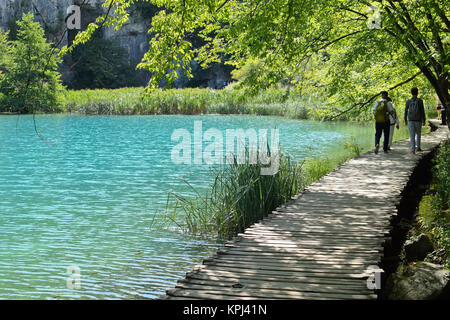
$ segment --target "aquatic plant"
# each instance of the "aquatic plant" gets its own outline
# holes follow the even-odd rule
[[[163,223],[167,226],[174,224],[184,231],[196,234],[208,234],[227,239],[232,237],[254,223],[262,219],[278,206],[286,202],[301,191],[305,187],[304,172],[301,163],[294,161],[290,155],[281,154],[279,170],[275,175],[261,175],[261,169],[263,165],[259,162],[255,164],[249,164],[248,160],[243,164],[238,164],[236,157],[233,164],[228,164],[212,170],[214,181],[209,192],[202,194],[191,187],[197,196],[193,198],[172,194],[175,200],[175,205],[171,208],[168,201]]]

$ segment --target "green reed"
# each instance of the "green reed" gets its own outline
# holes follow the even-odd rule
[[[262,163],[249,164],[248,160],[243,164],[238,164],[235,157],[233,164],[228,164],[212,170],[213,180],[209,193],[201,194],[193,188],[197,195],[194,198],[171,194],[175,199],[174,207],[169,207],[170,200],[164,216],[163,224],[168,225],[174,224],[184,231],[189,233],[203,235],[207,234],[224,239],[229,239],[252,224],[262,219],[270,213],[278,206],[286,202],[301,191],[305,186],[302,164],[292,160],[291,156],[282,154],[279,159],[280,163],[279,170],[275,175],[261,175]]]
[[[173,114],[239,114],[260,115],[281,116],[299,119],[308,119],[314,116],[313,108],[314,102],[308,97],[303,97],[295,92],[289,92],[285,89],[268,89],[255,96],[249,96],[244,90],[232,89],[217,90],[194,88],[162,90],[155,90],[147,94],[143,88],[123,88],[114,90],[106,89],[67,91],[65,98],[65,111],[73,113],[90,114],[121,115],[150,115]]]

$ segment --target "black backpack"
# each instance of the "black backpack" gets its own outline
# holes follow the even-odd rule
[[[419,99],[417,98],[411,98],[410,101],[408,111],[408,120],[411,121],[420,121],[421,119],[421,114],[419,106]]]

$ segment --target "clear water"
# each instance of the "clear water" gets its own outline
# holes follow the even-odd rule
[[[206,165],[174,165],[171,160],[171,151],[176,142],[171,142],[171,133],[179,127],[193,133],[194,121],[203,120],[203,131],[213,127],[222,130],[236,128],[279,129],[281,148],[299,159],[342,152],[344,143],[354,137],[360,144],[369,145],[373,139],[373,128],[363,125],[344,123],[335,124],[290,120],[281,118],[249,116],[133,116],[129,117],[52,115],[35,116],[40,135],[50,141],[43,141],[36,135],[32,116],[0,116],[0,299],[137,299],[154,298],[162,294],[196,264],[215,250],[221,243],[184,236],[175,232],[156,230],[150,227],[154,215],[162,212],[170,190],[186,195],[189,191],[183,179],[205,191],[212,178]],[[69,288],[67,269],[70,265],[80,267],[80,289]]]

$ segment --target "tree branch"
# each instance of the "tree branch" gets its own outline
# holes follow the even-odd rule
[[[365,14],[361,13],[357,11],[347,7],[344,7],[340,9],[345,9],[343,10],[348,11],[354,13],[363,17],[367,20],[368,18],[369,17]]]
[[[398,2],[411,28],[416,32],[417,36],[417,44],[424,52],[428,52],[430,49],[427,43],[423,38],[421,33],[415,25],[408,11],[408,10],[402,2]]]
[[[229,1],[230,0],[226,0],[216,9],[216,13],[217,12],[223,8]]]
[[[426,16],[431,30],[436,43],[437,48],[436,49],[441,53],[439,54],[443,55],[445,54],[443,44],[438,32],[437,33],[436,26],[435,21],[434,21],[432,16],[430,12],[427,12]]]
[[[337,38],[327,43],[318,49],[318,50],[322,50],[329,46],[333,44],[350,36],[360,33],[365,32],[365,30],[358,30],[356,31],[355,31]]]
[[[355,103],[349,108],[327,119],[328,120],[333,120],[350,111],[359,106],[359,110],[360,110],[366,106],[378,97],[381,93],[382,92],[375,94],[368,99],[367,101]],[[420,71],[415,74],[409,78],[403,81],[388,89],[388,91],[394,90],[395,89],[406,84],[413,80],[419,75],[423,72],[421,71]]]

